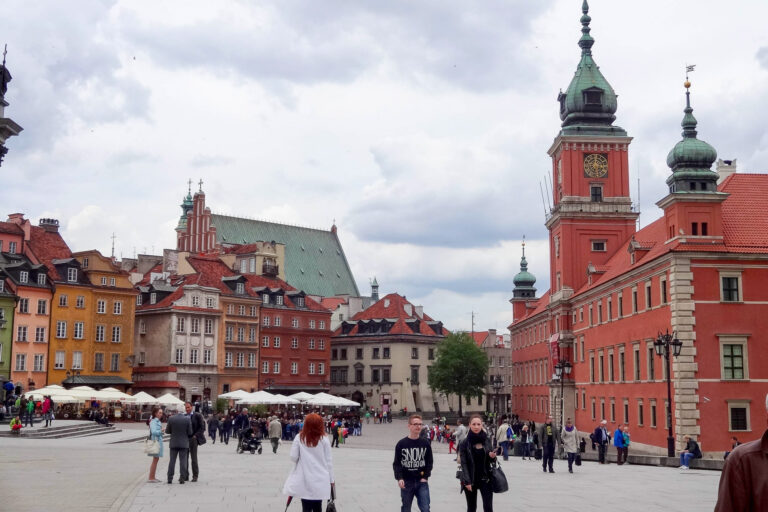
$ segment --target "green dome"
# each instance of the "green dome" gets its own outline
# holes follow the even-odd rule
[[[611,86],[600,71],[593,59],[591,49],[594,43],[589,25],[591,18],[588,14],[588,3],[584,0],[582,8],[583,14],[581,18],[582,28],[582,36],[578,43],[582,50],[581,58],[574,76],[565,93],[561,92],[558,97],[560,104],[560,115],[564,134],[580,134],[589,135],[604,134],[627,135],[623,129],[612,125],[617,109],[617,95]]]
[[[527,271],[521,271],[513,277],[513,282],[516,287],[528,286],[532,286],[536,283],[536,279],[534,275]]]
[[[523,239],[522,248],[522,254],[520,266],[520,271],[513,279],[514,286],[513,293],[513,299],[527,299],[534,298],[536,290],[534,286],[536,281],[536,277],[527,271],[527,261],[525,257],[525,243]]]

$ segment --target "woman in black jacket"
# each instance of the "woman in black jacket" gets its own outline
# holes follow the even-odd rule
[[[497,455],[492,446],[491,440],[483,429],[482,418],[478,413],[470,417],[468,436],[460,444],[458,448],[458,455],[461,466],[461,485],[467,501],[467,512],[475,512],[477,508],[477,495],[479,490],[482,498],[484,512],[493,512],[493,493],[490,480],[491,464]]]

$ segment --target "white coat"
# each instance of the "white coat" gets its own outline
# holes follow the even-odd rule
[[[316,446],[308,447],[302,441],[298,435],[291,445],[290,457],[296,464],[286,480],[283,490],[284,495],[311,500],[330,500],[331,485],[334,481],[331,452],[331,446],[326,436],[322,437]]]

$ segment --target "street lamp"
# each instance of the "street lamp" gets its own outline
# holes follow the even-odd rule
[[[201,384],[202,382],[203,390],[202,395],[204,400],[206,399],[205,390],[209,389],[211,381],[211,376],[209,375],[200,375],[198,380]],[[210,398],[210,394],[208,398],[209,400]]]
[[[492,381],[492,386],[496,397],[495,404],[495,412],[499,413],[498,412],[499,406],[498,401],[500,392],[504,385],[502,375],[494,375]]]
[[[66,379],[71,381],[69,383],[73,385],[75,384],[75,380],[74,382],[75,377],[80,377],[81,373],[80,370],[77,370],[73,368],[71,371],[66,371]]]
[[[265,384],[267,388],[269,391],[274,383],[274,379],[268,378],[269,379],[265,379]]]
[[[672,426],[671,403],[671,388],[670,351],[676,358],[680,355],[683,343],[677,338],[675,330],[671,335],[667,329],[666,333],[659,332],[657,339],[654,342],[654,347],[657,355],[666,359],[666,370],[667,392],[668,396],[667,403],[667,415],[668,437],[667,441],[668,457],[675,457],[675,447]]]
[[[572,368],[572,364],[566,360],[559,360],[554,367],[556,376],[560,381],[560,428],[562,428],[564,421],[564,381],[567,376],[570,375]]]

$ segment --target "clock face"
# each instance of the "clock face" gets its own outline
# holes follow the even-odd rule
[[[603,154],[587,154],[584,158],[584,173],[585,177],[598,178],[606,177],[608,170],[608,162],[606,156]]]

